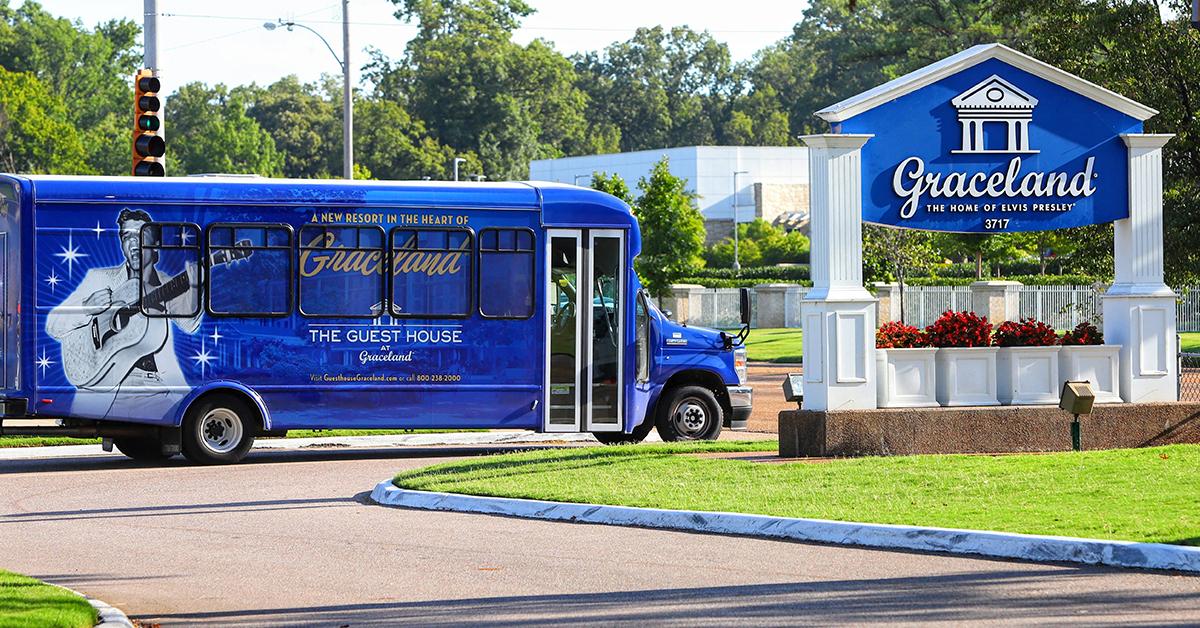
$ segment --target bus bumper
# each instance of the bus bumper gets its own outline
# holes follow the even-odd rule
[[[752,388],[747,386],[732,386],[727,388],[732,410],[730,420],[727,426],[733,430],[743,430],[747,429],[752,407]]]

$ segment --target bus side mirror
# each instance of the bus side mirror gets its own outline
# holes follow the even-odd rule
[[[749,326],[751,322],[751,307],[750,288],[740,288],[739,294],[740,306],[740,316],[741,324],[745,326]]]

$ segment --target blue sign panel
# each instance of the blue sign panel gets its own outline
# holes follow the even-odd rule
[[[918,229],[960,232],[1003,232],[1049,230],[1115,221],[1128,216],[1128,152],[1119,134],[1142,132],[1142,121],[998,59],[989,59],[834,124],[834,133],[874,134],[862,149],[863,218],[866,222]]]

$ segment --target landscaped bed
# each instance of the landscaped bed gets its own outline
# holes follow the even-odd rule
[[[752,329],[746,344],[750,361],[764,361],[786,363],[797,363],[801,361],[802,351],[802,334],[800,328],[776,328],[774,329]],[[1192,353],[1200,353],[1200,332],[1181,332],[1182,351]]]
[[[0,570],[0,628],[34,627],[77,628],[94,626],[97,620],[97,614],[91,605],[83,598],[68,590],[47,584],[32,578]]]
[[[800,462],[782,464],[677,454],[775,450],[775,442],[727,443],[644,445],[526,452],[469,459],[401,473],[394,480],[400,488],[556,501],[709,511],[722,511],[861,522],[901,524],[1177,544],[1200,545],[1200,510],[1195,507],[1200,492],[1200,446],[1184,445],[1140,449],[997,456],[967,455],[881,457]]]

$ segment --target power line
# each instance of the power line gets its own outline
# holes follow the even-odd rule
[[[623,33],[633,31],[638,27],[618,28],[614,27],[534,26],[522,26],[517,30],[534,31],[595,32],[602,32]],[[164,17],[225,20],[234,21],[271,21],[277,18],[196,14],[162,13]],[[739,34],[765,34],[792,33],[792,28],[764,28],[762,29],[705,29],[712,33]],[[398,27],[412,28],[414,26],[401,22],[349,21],[350,25],[365,26]],[[342,24],[340,20],[309,19],[304,21],[315,24]],[[307,15],[318,11],[302,14]]]

